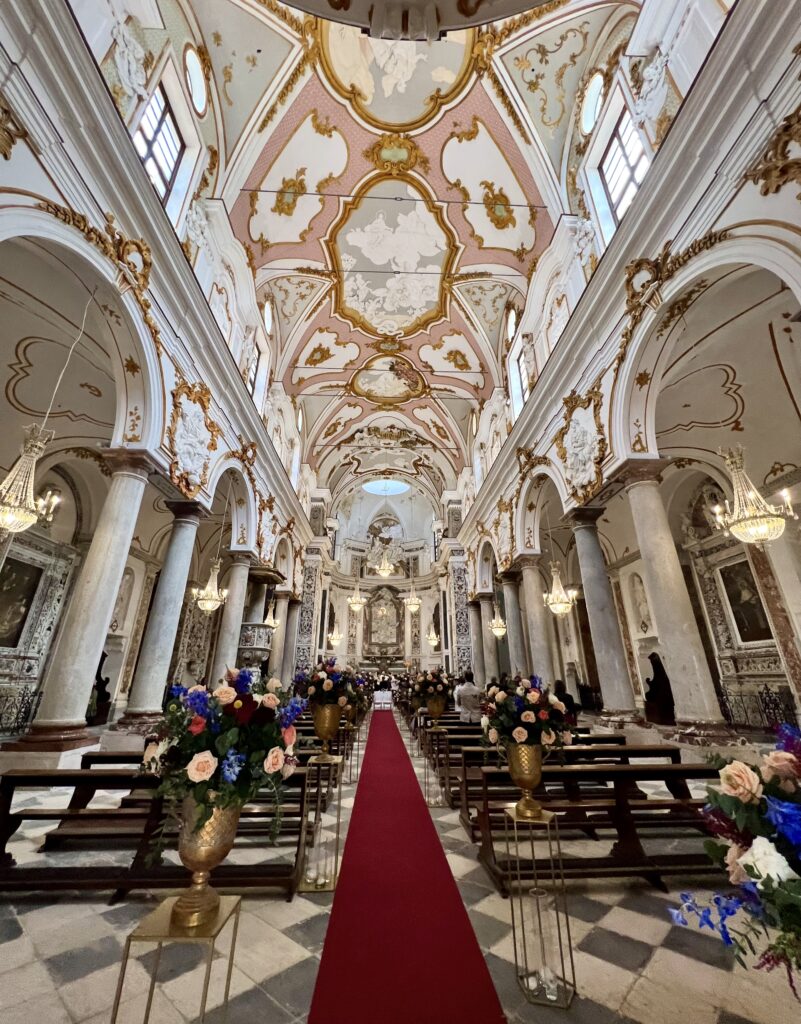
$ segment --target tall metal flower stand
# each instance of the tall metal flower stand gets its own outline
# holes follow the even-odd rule
[[[505,835],[509,882],[514,956],[518,983],[528,1002],[568,1009],[577,990],[557,815],[543,809],[541,818],[535,820],[520,818],[513,804],[505,809]]]
[[[445,727],[433,726],[425,730],[426,742],[424,746],[424,796],[428,807],[444,807],[446,803],[438,769],[431,765],[432,755],[437,766],[439,762],[439,754],[440,738],[446,731]]]
[[[342,795],[342,788],[345,760],[341,754],[324,761],[317,756],[309,758],[306,769],[314,773],[313,782],[316,790],[311,844],[307,844],[303,876],[297,891],[333,891],[336,887],[339,873]],[[335,804],[335,823],[332,831],[331,822],[324,822],[324,816],[331,816],[332,809],[328,804],[329,793]]]
[[[172,921],[172,909],[178,897],[169,897],[143,919],[129,935],[126,940],[111,1017],[111,1024],[117,1023],[131,947],[135,943],[156,943],[156,954],[142,1020],[143,1024],[148,1024],[164,945],[180,943],[205,945],[207,949],[206,964],[202,989],[198,1021],[204,1022],[216,941],[231,920],[233,926],[222,1006],[227,1010],[241,908],[241,896],[223,895],[215,919],[208,924],[196,928],[184,929]]]

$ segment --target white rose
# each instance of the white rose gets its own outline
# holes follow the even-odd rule
[[[489,717],[484,714],[481,718],[480,723],[483,731],[486,732],[489,727]]]
[[[517,695],[522,696],[524,695],[524,689],[521,685],[520,687],[517,687],[516,692]]]
[[[759,837],[755,838],[750,849],[736,862],[745,868],[751,867],[757,876],[757,886],[769,876],[776,882],[786,881],[799,878],[784,857],[766,837]]]

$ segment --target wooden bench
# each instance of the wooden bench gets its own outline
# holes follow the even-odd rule
[[[693,798],[687,782],[717,779],[718,771],[708,764],[636,764],[632,763],[548,764],[543,767],[543,784],[536,796],[548,810],[558,814],[564,849],[571,830],[585,834],[588,827],[596,831],[611,830],[616,840],[608,856],[575,857],[567,849],[562,859],[566,877],[613,877],[640,876],[665,889],[662,875],[719,872],[704,852],[647,854],[642,845],[642,832],[658,838],[690,837],[706,831],[701,811],[706,799]],[[478,858],[502,895],[508,895],[511,878],[517,873],[517,865],[497,853],[497,847],[506,841],[506,807],[520,796],[506,769],[482,768],[482,804],[477,817],[481,840]],[[643,798],[637,795],[640,782],[660,782],[669,793],[669,797]],[[525,881],[534,878],[534,866],[530,860],[520,862],[520,875]],[[536,868],[540,872],[550,868],[548,859],[537,857]]]
[[[121,769],[91,768],[70,770],[12,769],[0,777],[0,891],[114,890],[115,898],[133,889],[170,888],[185,886],[188,872],[180,865],[149,863],[152,840],[165,823],[164,801],[153,793],[160,781],[153,775]],[[301,879],[307,836],[309,778],[306,769],[298,769],[284,784],[288,796],[281,809],[283,821],[280,840],[287,842],[288,861],[248,865],[224,863],[212,873],[212,882],[221,887],[283,889],[291,900]],[[16,865],[7,845],[24,820],[67,823],[87,822],[97,845],[99,824],[107,826],[99,844],[106,848],[122,849],[132,839],[135,851],[128,866],[102,865],[93,857],[87,865]],[[257,798],[242,809],[239,834],[268,836],[276,815],[273,802]],[[18,791],[50,789],[54,787],[74,789],[68,807],[13,807],[14,796]],[[87,807],[98,791],[137,792],[139,799],[133,806]],[[174,825],[165,831],[172,837],[176,834]]]

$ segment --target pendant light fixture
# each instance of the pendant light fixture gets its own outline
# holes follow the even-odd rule
[[[544,604],[554,615],[561,616],[568,615],[576,601],[577,590],[565,590],[561,580],[560,567],[557,562],[551,562],[550,567],[552,575],[552,586],[550,592],[543,593]]]
[[[210,614],[217,610],[225,601],[228,593],[227,589],[220,589],[218,583],[219,572],[221,565],[220,553],[222,538],[225,526],[231,490],[230,482],[218,542],[218,549],[216,558],[211,562],[210,573],[207,584],[202,590],[198,588],[192,588],[192,596],[198,608],[205,613]]]
[[[362,611],[368,601],[361,593],[359,587],[358,579],[357,579],[354,591],[347,599],[347,603],[352,610],[357,613]]]
[[[338,630],[335,623],[333,630],[328,633],[327,637],[332,646],[337,647],[341,642],[343,638],[343,634]]]
[[[57,379],[50,402],[41,425],[32,424],[24,429],[24,439],[20,455],[0,485],[0,529],[13,534],[25,531],[50,511],[52,520],[52,509],[34,496],[34,479],[37,462],[54,436],[54,431],[46,428],[59,387],[69,364],[73,352],[83,336],[89,306],[95,295],[94,289],[86,303],[79,332],[69,348],[65,362]]]
[[[497,608],[497,606],[494,602],[493,607],[494,614],[492,620],[490,620],[489,627],[494,636],[499,639],[503,638],[506,634],[507,630],[507,626],[504,619],[500,615]]]
[[[746,544],[760,544],[778,539],[784,532],[786,520],[799,518],[792,507],[788,491],[782,491],[784,505],[780,507],[769,504],[750,480],[744,468],[744,448],[738,445],[737,449],[720,450],[731,476],[734,506],[732,510],[727,499],[724,508],[719,505],[714,508],[717,528]]]
[[[414,584],[412,555],[410,553],[409,557],[410,579],[411,579],[410,592],[403,600],[405,606],[411,614],[415,614],[420,611],[421,603],[421,599],[416,595]],[[411,491],[410,489],[409,500],[409,518],[410,534],[412,521],[411,516]]]
[[[433,648],[439,644],[440,639],[438,635],[435,630],[433,620],[432,620],[427,634],[426,639],[429,645]]]

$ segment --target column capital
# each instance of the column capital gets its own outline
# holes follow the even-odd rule
[[[664,472],[670,465],[672,460],[661,458],[646,458],[644,459],[628,459],[615,474],[614,479],[623,483],[627,490],[631,487],[641,483],[660,483]]]
[[[232,566],[237,566],[244,565],[248,567],[252,566],[252,559],[250,554],[246,552],[230,552],[231,556],[231,562]]]
[[[539,570],[540,566],[546,563],[546,555],[542,552],[520,555],[514,560],[513,567],[521,571],[528,569]]]
[[[502,584],[518,584],[522,575],[515,566],[498,574],[498,578]]]
[[[603,515],[606,510],[605,507],[578,507],[568,512],[563,518],[563,521],[573,529],[584,528],[591,528],[596,529],[597,520]]]
[[[194,519],[198,521],[207,517],[208,513],[206,509],[197,502],[176,500],[177,501],[166,501],[166,506],[176,520],[185,520]]]
[[[146,478],[152,473],[156,472],[158,468],[149,453],[145,451],[122,448],[101,450],[100,454],[104,462],[112,474],[125,473]]]

